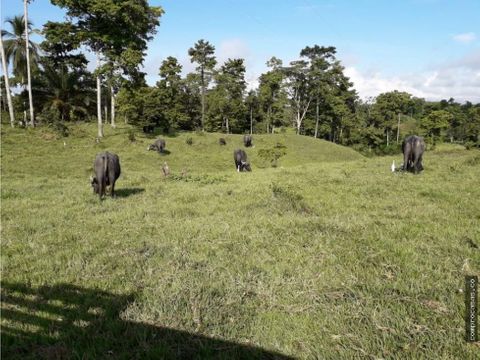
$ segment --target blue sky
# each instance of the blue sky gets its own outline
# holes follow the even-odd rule
[[[245,57],[247,68],[247,79],[251,87],[256,86],[258,76],[266,70],[265,62],[272,56],[279,57],[286,63],[297,58],[301,48],[315,44],[336,47],[338,56],[360,95],[364,98],[395,89],[407,91],[415,95],[429,99],[454,98],[460,101],[468,100],[480,103],[480,0],[276,0],[210,0],[206,1],[182,0],[151,0],[149,4],[162,6],[165,12],[154,40],[150,43],[147,57],[144,64],[150,85],[155,83],[161,61],[170,55],[177,57],[184,67],[185,73],[194,69],[186,52],[199,39],[206,39],[216,47],[217,58],[221,63],[230,57]],[[30,17],[38,29],[48,20],[59,21],[63,20],[63,11],[53,6],[46,0],[35,0],[29,7]],[[23,12],[22,0],[2,0],[2,19]]]

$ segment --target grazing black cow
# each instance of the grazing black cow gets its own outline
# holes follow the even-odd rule
[[[153,133],[154,131],[154,126],[152,125],[145,125],[147,126],[143,126],[143,132],[146,133]]]
[[[240,149],[238,149],[234,151],[234,158],[235,166],[238,172],[243,171],[251,171],[251,169],[250,165],[247,161],[247,155],[244,150]]]
[[[252,140],[253,140],[251,135],[244,135],[243,140],[245,147],[249,147],[252,146]]]
[[[114,197],[114,191],[115,183],[121,173],[119,158],[116,154],[105,152],[97,154],[94,162],[93,166],[95,177],[91,177],[91,184],[93,188],[95,193],[99,194],[100,199],[106,194],[106,190],[107,186],[111,186],[111,196]]]
[[[163,152],[166,146],[166,143],[164,139],[157,139],[154,144],[152,144],[146,149],[149,150],[155,150],[161,153]]]
[[[403,170],[412,171],[415,173],[417,173],[423,170],[422,161],[423,154],[425,150],[425,143],[423,137],[412,135],[405,138],[402,144],[402,149],[404,157],[404,162],[402,168]]]
[[[226,145],[226,140],[224,138],[220,138],[219,140],[219,144],[222,145]]]

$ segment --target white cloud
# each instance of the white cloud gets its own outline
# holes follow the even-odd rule
[[[455,35],[454,34],[453,39],[458,42],[465,43],[465,44],[473,42],[476,38],[476,37],[475,33],[471,32],[467,32],[469,33],[464,33]]]
[[[217,51],[217,60],[220,66],[228,59],[241,58],[249,61],[251,56],[251,52],[246,42],[240,39],[229,39],[221,42],[221,43]]]
[[[257,88],[259,83],[257,71],[255,71],[256,67],[255,59],[248,45],[244,40],[236,38],[228,39],[221,42],[220,45],[216,51],[217,59],[217,66],[222,66],[226,60],[231,59],[235,59],[239,58],[244,59],[244,64],[246,68],[245,80],[247,84],[247,91]]]
[[[410,92],[412,95],[430,100],[436,100],[447,99],[451,97],[458,101],[463,102],[467,100],[476,103],[480,103],[480,48],[474,51],[460,58],[441,64],[418,73],[399,74],[395,76],[386,76],[379,72],[363,72],[354,66],[346,67],[345,74],[350,78],[361,98],[366,98],[379,95],[380,93],[395,90]]]
[[[379,72],[361,72],[355,66],[345,67],[345,75],[349,77],[354,84],[354,87],[362,98],[375,97],[381,93],[391,91],[393,90],[406,91],[417,96],[419,95],[415,88],[410,84],[408,80],[401,77],[402,76],[386,77]]]

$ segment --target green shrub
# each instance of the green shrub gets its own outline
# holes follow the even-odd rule
[[[284,144],[277,142],[272,148],[266,149],[262,149],[258,150],[258,156],[263,160],[266,162],[269,162],[272,167],[276,167],[278,159],[283,156],[287,154],[286,150],[287,148]]]
[[[464,145],[467,150],[472,150],[470,149],[478,148],[480,147],[480,143],[476,143],[472,141],[466,141]]]
[[[134,142],[136,141],[136,137],[135,132],[133,129],[129,129],[127,133],[128,140],[133,143]]]
[[[63,137],[68,137],[69,135],[69,129],[64,123],[60,122],[55,122],[50,124],[49,123],[49,127],[53,129],[55,132]]]

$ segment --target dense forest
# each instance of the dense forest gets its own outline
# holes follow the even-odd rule
[[[275,56],[267,61],[268,71],[260,75],[258,88],[247,91],[245,59],[229,59],[222,64],[217,63],[214,44],[202,39],[185,50],[197,70],[182,77],[182,66],[175,57],[169,56],[158,65],[158,82],[153,86],[149,86],[141,69],[148,43],[156,32],[164,9],[150,6],[146,1],[106,1],[83,4],[67,0],[52,0],[52,4],[65,8],[69,22],[47,22],[39,32],[27,21],[29,32],[25,31],[24,14],[8,19],[2,27],[2,59],[11,69],[13,77],[3,76],[1,82],[1,99],[2,121],[9,119],[7,86],[17,90],[12,93],[13,116],[10,120],[12,126],[49,125],[67,135],[69,122],[98,121],[98,137],[103,137],[103,126],[107,123],[114,127],[118,120],[142,128],[147,125],[153,125],[163,132],[200,130],[230,133],[266,133],[285,132],[289,128],[302,135],[311,136],[354,147],[361,151],[380,154],[398,150],[398,144],[404,136],[413,133],[423,135],[430,144],[443,141],[464,143],[468,147],[480,145],[480,104],[460,103],[452,99],[433,102],[399,91],[383,93],[367,101],[360,98],[348,78],[333,46],[307,46],[300,50],[298,59],[287,64]],[[97,61],[94,73],[87,70],[86,51],[96,54]],[[25,35],[40,33],[44,40],[38,45]]]

